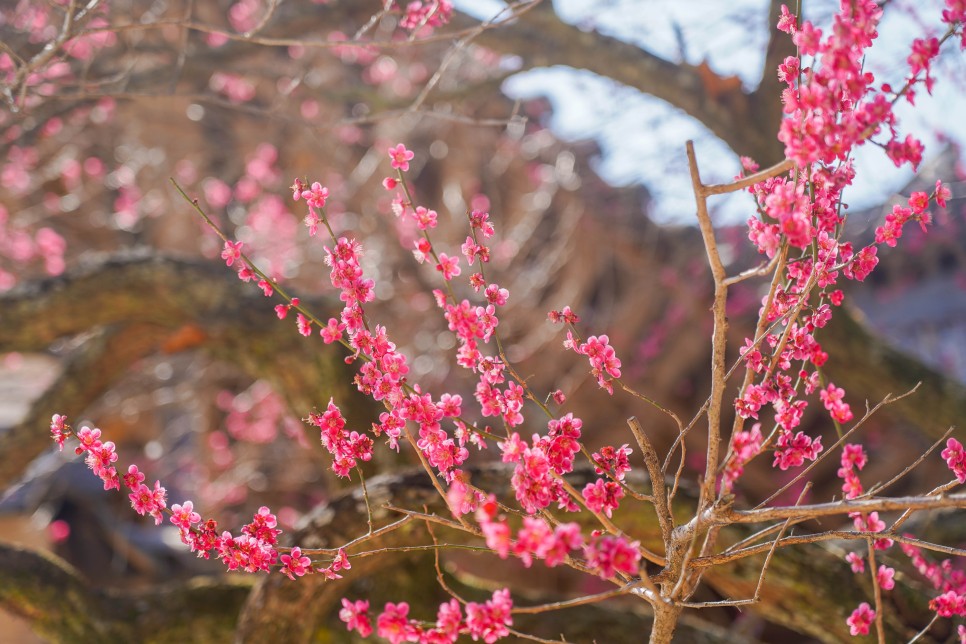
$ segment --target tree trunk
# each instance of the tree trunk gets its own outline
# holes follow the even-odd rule
[[[650,644],[670,644],[683,608],[677,605],[658,604],[654,608],[654,620],[651,633],[649,640]]]

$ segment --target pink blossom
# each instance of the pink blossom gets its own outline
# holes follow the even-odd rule
[[[436,228],[438,215],[436,211],[428,209],[422,206],[417,206],[413,212],[413,217],[416,222],[419,229],[424,230]]]
[[[862,556],[855,552],[849,552],[845,558],[850,565],[852,572],[859,574],[865,571],[865,561]]]
[[[954,438],[948,438],[946,448],[941,453],[941,455],[960,483],[966,483],[966,450],[960,442]]]
[[[933,610],[941,617],[961,616],[966,615],[966,595],[960,593],[954,590],[950,590],[931,600],[929,606]]]
[[[387,602],[383,611],[377,619],[377,635],[389,640],[390,644],[399,644],[406,641],[416,641],[419,632],[416,626],[408,620],[409,605],[405,601],[395,604]]]
[[[773,466],[778,467],[784,471],[792,467],[801,466],[805,460],[814,461],[822,450],[821,437],[812,438],[799,431],[793,436],[791,432],[786,430],[781,433],[777,442]]]
[[[414,158],[414,153],[409,151],[402,143],[398,143],[395,147],[389,148],[388,152],[391,160],[391,164],[394,169],[398,169],[404,172],[409,170],[409,161]]]
[[[875,618],[876,613],[867,602],[863,602],[852,613],[846,621],[850,628],[850,632],[852,636],[863,635],[869,634],[869,629]]]
[[[435,269],[443,274],[443,278],[448,281],[461,274],[461,270],[459,266],[459,258],[454,256],[452,258],[445,253],[441,253],[438,255],[439,261]]]
[[[844,444],[841,457],[841,467],[848,468],[854,467],[862,471],[867,462],[867,456],[861,444]]]
[[[612,512],[619,506],[620,500],[624,495],[624,491],[619,484],[612,481],[604,481],[601,479],[597,479],[592,483],[588,483],[582,491],[582,495],[588,508],[594,512],[602,512],[608,517],[612,517]]]
[[[501,638],[509,635],[508,627],[513,624],[512,613],[513,603],[508,589],[494,591],[491,599],[482,604],[470,602],[466,606],[466,625],[470,635],[475,640],[482,640],[488,644],[491,644]]]
[[[193,510],[193,503],[189,500],[180,505],[175,503],[171,507],[172,516],[169,521],[183,531],[190,530],[194,524],[200,523],[202,516]]]
[[[473,237],[467,236],[465,241],[461,246],[461,252],[466,257],[468,264],[472,265],[477,259],[484,263],[489,262],[490,256],[490,252],[488,247],[476,243]]]
[[[613,386],[606,378],[607,374],[613,378],[620,378],[622,364],[613,347],[609,345],[609,338],[606,334],[598,336],[590,336],[587,341],[576,348],[577,353],[587,356],[592,368],[592,373],[597,379],[600,387],[606,389],[609,393],[613,394]]]
[[[525,567],[529,568],[532,564],[533,555],[541,556],[550,549],[555,541],[555,535],[546,521],[541,518],[529,517],[523,517],[523,525],[517,534],[516,542],[513,547],[513,553],[519,556]]]
[[[481,210],[472,210],[469,216],[471,227],[480,230],[484,237],[487,238],[491,237],[495,232],[493,225],[489,220],[489,213]]]
[[[294,581],[296,577],[300,577],[312,571],[310,557],[302,556],[300,547],[293,547],[289,554],[282,554],[279,558],[283,565],[281,572]]]
[[[940,207],[945,208],[947,207],[947,200],[951,198],[951,192],[948,186],[944,186],[940,180],[937,180],[934,195],[937,203]]]
[[[436,629],[426,634],[435,639],[428,640],[433,644],[440,643],[449,643],[456,642],[463,624],[462,610],[459,602],[455,598],[440,605],[437,614]]]
[[[734,482],[743,474],[745,464],[760,453],[763,438],[760,431],[760,423],[755,423],[750,431],[738,432],[733,436],[731,446],[732,456],[727,462],[722,477],[722,491],[727,492],[733,489]]]
[[[509,292],[506,288],[501,288],[496,284],[490,284],[485,291],[485,296],[488,302],[497,306],[503,306],[507,303],[509,296]]]
[[[297,324],[298,330],[300,334],[307,337],[311,335],[312,333],[311,327],[312,323],[310,319],[305,316],[301,313],[297,313]]]
[[[830,413],[833,419],[840,423],[845,423],[853,419],[853,415],[848,404],[842,400],[845,392],[842,388],[835,387],[831,382],[826,388],[820,391],[820,397],[825,407]]]
[[[884,590],[892,590],[895,585],[894,577],[895,571],[893,568],[884,565],[880,565],[876,576],[876,580],[879,586]]]
[[[160,481],[156,481],[153,489],[142,483],[129,495],[132,506],[141,516],[150,515],[154,518],[157,525],[160,525],[162,521],[162,510],[166,508],[166,490],[161,486]]]
[[[65,440],[71,434],[69,426],[67,423],[67,417],[59,414],[54,414],[52,417],[50,427],[52,437],[57,444],[60,451],[63,450]]]
[[[607,474],[619,480],[624,480],[626,474],[631,468],[628,456],[634,452],[627,444],[623,444],[619,449],[612,446],[605,446],[591,455],[595,468],[597,474]]]
[[[241,257],[241,249],[244,243],[240,242],[234,242],[225,240],[224,244],[224,248],[221,253],[221,258],[225,260],[226,265],[230,267],[237,260]]]
[[[400,27],[409,30],[416,30],[424,26],[430,28],[445,25],[450,21],[453,10],[453,4],[448,0],[414,0],[407,4],[402,18],[400,22]]]
[[[302,191],[301,196],[306,202],[309,207],[320,209],[324,208],[329,194],[328,189],[324,187],[318,182],[312,182],[310,189]]]
[[[346,598],[342,598],[342,608],[339,612],[339,619],[344,622],[349,631],[356,630],[363,637],[368,637],[372,632],[372,626],[368,612],[370,603],[366,600],[359,600],[352,602]]]
[[[342,337],[342,333],[347,326],[334,318],[330,318],[325,326],[319,330],[325,344],[330,344],[339,341]]]
[[[789,34],[794,34],[796,30],[797,18],[795,15],[790,12],[787,6],[783,4],[781,7],[781,14],[777,24],[777,28],[782,31]],[[753,173],[756,170],[752,170]]]
[[[637,541],[629,543],[622,537],[610,535],[600,535],[592,538],[590,543],[584,546],[584,552],[588,565],[595,570],[600,577],[607,579],[620,572],[637,576],[640,557],[639,545]]]

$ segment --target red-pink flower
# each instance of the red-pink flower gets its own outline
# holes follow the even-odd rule
[[[830,413],[833,419],[840,423],[845,423],[853,419],[853,415],[848,404],[842,401],[845,393],[842,388],[835,387],[831,382],[826,388],[820,391],[820,397],[825,407]]]
[[[409,161],[414,158],[414,153],[409,151],[402,143],[398,143],[395,147],[389,148],[388,152],[391,160],[391,164],[394,169],[398,169],[404,172],[409,170]]]
[[[966,450],[960,442],[954,438],[949,438],[947,442],[947,447],[942,451],[941,455],[960,483],[966,483]]]
[[[189,500],[181,504],[172,504],[171,509],[172,515],[169,521],[183,531],[191,530],[191,526],[201,521],[201,515],[193,511],[193,502]]]
[[[298,330],[300,334],[307,337],[312,334],[311,327],[312,323],[310,319],[303,315],[300,312],[297,316],[297,324]]]
[[[391,644],[399,644],[406,641],[414,641],[418,638],[419,630],[408,618],[409,606],[407,602],[394,603],[386,602],[383,613],[377,618],[377,635],[389,640]]]
[[[857,574],[864,572],[865,568],[865,560],[861,555],[855,552],[849,552],[845,558],[850,565],[852,571]]]
[[[794,34],[797,26],[797,19],[795,15],[790,12],[787,6],[783,4],[781,7],[781,14],[777,24],[777,28],[782,31],[789,34]],[[758,167],[755,167],[752,172],[756,171]],[[745,156],[741,159],[744,163]]]
[[[863,602],[852,613],[846,621],[850,628],[850,632],[852,636],[863,635],[869,634],[869,629],[875,618],[876,613],[867,602]]]
[[[584,545],[584,554],[588,564],[601,577],[605,579],[612,577],[617,573],[621,572],[631,575],[637,575],[641,556],[638,541],[628,543],[623,537],[608,535],[597,535],[592,538],[589,544]]]
[[[435,210],[428,209],[422,206],[417,206],[413,212],[413,217],[416,222],[419,229],[424,230],[436,228],[438,215]]]
[[[320,209],[324,208],[329,193],[328,189],[324,187],[318,182],[313,182],[310,189],[302,191],[301,196],[306,202],[309,207]]]
[[[370,603],[366,600],[358,600],[353,602],[343,597],[341,601],[343,607],[339,612],[339,619],[345,623],[349,631],[356,630],[363,637],[368,637],[372,632],[372,626],[368,612]]]
[[[936,612],[939,616],[944,617],[961,616],[966,614],[966,595],[959,593],[954,590],[949,590],[930,601],[930,608]]]
[[[444,253],[439,253],[439,262],[435,268],[442,273],[444,279],[448,281],[461,274],[461,269],[459,266],[459,258],[455,256],[451,257]]]
[[[814,461],[822,450],[821,437],[812,438],[799,431],[793,436],[790,431],[783,431],[778,438],[773,466],[785,471],[791,467],[801,466],[805,460]]]
[[[619,506],[620,500],[624,495],[624,491],[619,484],[613,481],[605,481],[601,479],[597,479],[592,483],[588,483],[582,491],[582,495],[588,508],[592,511],[597,512],[602,512],[608,517],[612,517],[612,512]]]
[[[52,437],[58,445],[60,451],[63,450],[65,440],[70,434],[70,429],[66,422],[67,418],[65,415],[55,414],[52,417],[50,426]]]
[[[934,193],[937,205],[943,208],[947,208],[947,200],[951,198],[951,192],[949,188],[943,185],[941,181],[937,179],[935,191]]]
[[[491,644],[501,638],[509,635],[508,627],[513,624],[512,613],[513,603],[508,589],[494,591],[491,599],[482,604],[470,602],[466,606],[466,625],[473,640],[482,640],[488,644]]]
[[[224,259],[227,266],[232,266],[235,261],[241,257],[241,249],[244,243],[240,242],[224,241],[224,247],[221,253],[221,258]]]
[[[895,584],[894,578],[895,570],[892,568],[884,565],[880,565],[876,576],[876,580],[879,586],[884,590],[890,590],[894,588]]]
[[[286,575],[294,581],[296,577],[300,577],[304,575],[312,572],[311,563],[311,559],[306,556],[302,556],[300,547],[293,547],[290,554],[282,554],[279,559],[283,565],[281,573]]]
[[[320,329],[320,334],[326,344],[330,344],[340,340],[345,329],[346,325],[340,322],[334,318],[330,318],[326,326]]]

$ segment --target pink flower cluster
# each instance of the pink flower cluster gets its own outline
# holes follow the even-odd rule
[[[621,377],[621,360],[617,358],[615,350],[609,343],[608,335],[591,336],[583,343],[577,342],[569,330],[564,344],[565,348],[572,348],[576,353],[587,356],[591,366],[591,373],[597,380],[600,387],[613,394],[613,385],[608,376],[612,379],[617,379]],[[555,322],[555,312],[551,312],[550,319]],[[566,320],[567,316],[560,313],[560,318]],[[571,312],[572,319],[577,319]]]
[[[332,470],[341,477],[348,477],[351,470],[355,468],[360,461],[365,462],[371,460],[373,451],[373,440],[365,435],[355,431],[349,431],[345,429],[346,422],[339,409],[330,398],[326,411],[321,413],[312,413],[307,421],[319,428],[321,433],[321,443],[333,457]]]
[[[910,221],[918,221],[923,232],[927,231],[927,226],[932,223],[932,216],[928,208],[931,200],[935,199],[936,203],[941,207],[945,207],[946,201],[950,194],[948,187],[937,181],[935,190],[929,196],[924,192],[915,192],[908,198],[908,207],[897,204],[893,206],[891,213],[887,215],[882,226],[877,227],[875,231],[875,241],[879,244],[884,243],[891,247],[896,247],[898,239],[902,237],[904,225]]]
[[[799,431],[793,436],[791,431],[785,430],[779,434],[776,446],[773,467],[777,467],[784,471],[791,467],[801,466],[805,460],[814,461],[822,450],[821,437],[812,438]]]
[[[627,444],[623,444],[621,447],[605,446],[591,455],[595,468],[596,474],[604,474],[620,481],[624,480],[626,474],[631,468],[628,457],[634,452]]]
[[[914,545],[903,542],[900,547],[905,555],[908,556],[917,570],[941,594],[931,601],[930,607],[943,617],[960,616],[966,615],[966,574],[960,569],[954,568],[952,560],[946,559],[937,564],[926,559],[921,549]]]
[[[505,559],[511,554],[518,556],[526,567],[530,567],[534,559],[543,559],[548,568],[561,564],[576,551],[582,552],[587,565],[601,577],[607,579],[619,573],[637,575],[641,556],[638,541],[630,542],[622,535],[611,535],[594,532],[587,541],[581,533],[579,525],[575,523],[561,523],[553,528],[541,517],[524,517],[522,527],[517,531],[515,540],[507,518],[499,515],[497,503],[491,498],[483,503],[477,511],[476,516],[489,548]]]
[[[922,145],[911,137],[899,141],[891,102],[884,92],[875,92],[873,85],[875,78],[863,65],[866,50],[877,36],[877,26],[883,10],[872,0],[843,3],[842,10],[834,17],[831,35],[823,39],[823,32],[806,20],[798,27],[794,18],[784,7],[781,27],[790,34],[803,56],[814,57],[816,65],[800,69],[799,59],[789,58],[783,64],[780,76],[789,86],[782,94],[785,116],[778,137],[786,146],[786,157],[794,160],[802,168],[817,161],[826,164],[846,160],[852,149],[886,127],[890,129],[890,139],[885,145],[889,155],[897,165],[908,162],[915,168],[921,160]],[[928,68],[931,48],[919,46],[914,70]],[[799,77],[805,80],[798,86]]]
[[[42,260],[46,272],[50,275],[59,275],[64,271],[65,265],[64,255],[66,248],[66,243],[63,237],[49,227],[41,227],[32,235],[27,231],[14,226],[10,220],[7,209],[0,205],[0,256],[19,264],[35,260]],[[6,188],[15,181],[9,176],[22,160],[17,157],[18,146],[12,146],[8,153],[10,160],[6,166],[0,169],[0,181]],[[17,277],[0,267],[0,292],[14,287]]]
[[[483,603],[467,602],[465,608],[465,619],[459,601],[453,599],[440,605],[435,624],[428,625],[408,617],[410,608],[407,602],[386,603],[382,612],[376,618],[376,631],[379,636],[386,639],[392,644],[399,644],[403,642],[417,642],[421,644],[451,644],[456,642],[461,634],[470,635],[475,642],[481,640],[490,644],[510,634],[509,627],[513,625],[512,614],[513,604],[508,589],[494,591],[491,598]],[[343,598],[339,616],[350,631],[355,631],[362,637],[369,637],[373,631],[368,601],[362,600],[353,601]]]
[[[581,492],[586,505],[593,512],[605,514],[608,518],[612,517],[613,511],[619,507],[620,501],[624,495],[624,491],[619,483],[612,481],[605,481],[601,479],[597,479],[592,483],[588,483]]]
[[[844,393],[844,389],[835,387],[831,382],[827,387],[819,392],[820,398],[826,408],[830,413],[833,419],[839,423],[846,423],[853,419],[853,415],[848,404],[843,401]]]
[[[447,0],[415,0],[406,4],[400,24],[401,28],[411,31],[415,31],[425,27],[432,29],[449,23],[452,17],[453,7],[452,3]]]
[[[966,450],[960,442],[954,438],[948,438],[946,448],[941,453],[942,458],[946,461],[948,467],[954,474],[960,483],[966,483]]]
[[[841,458],[841,466],[837,473],[839,477],[843,479],[842,489],[846,499],[850,499],[855,498],[863,493],[863,487],[856,470],[862,470],[867,462],[867,456],[862,446],[858,444],[847,444],[843,446]]]
[[[144,483],[146,476],[136,465],[130,465],[125,475],[119,477],[112,464],[118,459],[113,442],[101,442],[101,430],[84,427],[74,433],[63,415],[54,415],[51,420],[52,439],[62,448],[66,439],[74,434],[80,444],[75,450],[77,454],[87,453],[86,464],[105,482],[105,489],[120,489],[120,480],[128,488],[131,505],[139,515],[153,517],[156,524],[161,525],[165,513],[170,514],[170,522],[178,528],[181,541],[200,557],[208,559],[213,551],[231,571],[268,572],[281,560],[280,571],[291,578],[317,572],[323,574],[329,579],[341,578],[338,572],[351,567],[345,552],[340,549],[330,565],[324,568],[312,568],[310,559],[297,547],[281,555],[277,547],[280,530],[277,526],[277,518],[268,507],[261,507],[253,516],[252,521],[243,527],[240,535],[236,536],[227,531],[218,534],[217,523],[212,519],[203,521],[190,500],[167,509],[166,489],[157,480],[152,487]]]
[[[827,324],[833,307],[842,304],[843,293],[835,288],[839,276],[863,281],[879,262],[875,244],[855,251],[850,243],[840,241],[842,190],[855,179],[850,157],[852,150],[884,130],[887,138],[881,145],[896,164],[919,165],[923,146],[912,137],[900,138],[892,104],[902,96],[912,101],[914,84],[924,82],[930,89],[929,69],[939,44],[930,39],[915,41],[909,60],[910,72],[906,86],[896,93],[886,85],[877,91],[872,74],[862,67],[864,53],[876,37],[881,8],[871,0],[855,2],[842,3],[829,36],[807,21],[801,22],[784,6],[778,28],[790,34],[806,62],[791,56],[779,66],[779,78],[788,85],[783,94],[785,115],[779,137],[786,147],[786,156],[798,165],[789,175],[770,178],[748,188],[767,217],[749,219],[749,237],[763,254],[774,258],[782,244],[814,251],[786,263],[786,278],[760,312],[766,321],[784,326],[784,332],[769,333],[757,346],[747,339],[743,354],[747,367],[764,378],[746,387],[734,404],[740,417],[757,419],[764,405],[772,406],[780,431],[774,465],[783,469],[801,464],[821,451],[821,444],[800,432],[793,434],[807,406],[794,382],[803,383],[806,395],[817,390],[822,403],[836,421],[843,424],[854,418],[841,389],[831,384],[819,389],[816,369],[828,358],[813,333]],[[895,245],[907,221],[917,221],[924,230],[931,222],[930,201],[944,208],[950,190],[939,183],[931,194],[916,191],[905,205],[897,205],[876,232],[876,244]],[[962,12],[952,6],[945,20],[957,29]],[[758,169],[752,160],[741,160],[747,172]],[[819,290],[819,302],[809,303],[812,289]]]
[[[737,432],[733,437],[731,443],[731,456],[727,461],[722,475],[721,486],[721,493],[729,493],[733,488],[734,482],[744,473],[744,465],[760,453],[763,439],[760,429],[760,423],[756,423],[750,431]]]

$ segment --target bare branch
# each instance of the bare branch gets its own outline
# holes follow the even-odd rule
[[[844,500],[826,503],[796,506],[757,509],[744,511],[730,510],[722,513],[714,521],[741,523],[756,523],[791,518],[814,518],[858,512],[912,511],[951,508],[966,508],[966,494],[955,494],[947,496],[938,495],[848,500]]]

